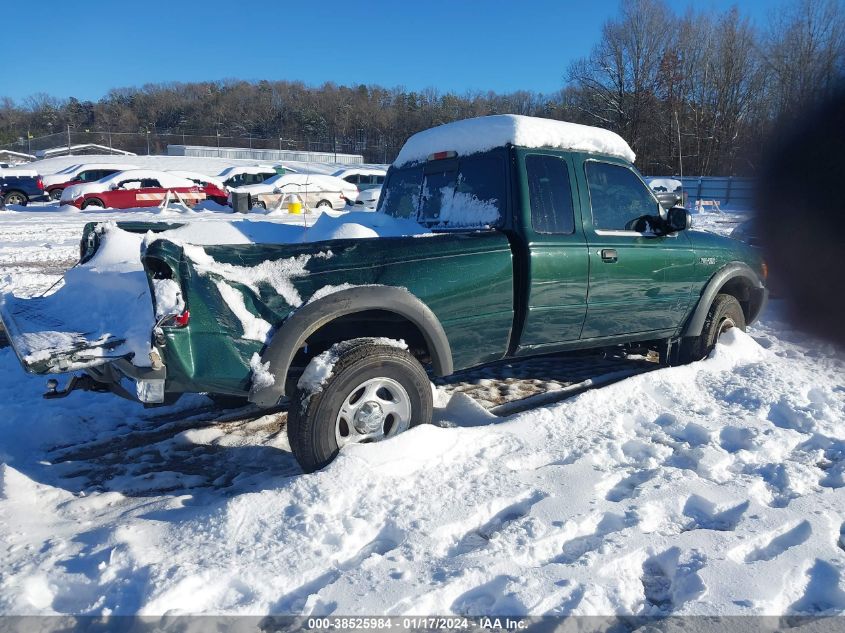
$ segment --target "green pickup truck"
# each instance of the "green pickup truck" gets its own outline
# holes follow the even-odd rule
[[[726,328],[744,327],[756,319],[766,302],[766,267],[757,251],[734,240],[689,229],[690,215],[682,208],[663,209],[632,163],[635,155],[620,137],[603,129],[528,117],[501,115],[461,121],[418,133],[407,142],[388,172],[377,212],[329,218],[339,228],[324,238],[202,245],[168,237],[171,227],[148,224],[119,225],[124,231],[146,234],[139,256],[150,291],[148,353],[126,352],[117,333],[71,332],[64,347],[36,330],[38,304],[6,297],[0,309],[11,342],[26,369],[35,373],[85,372],[77,386],[107,390],[151,404],[166,403],[188,392],[244,398],[261,407],[289,406],[287,430],[293,452],[306,472],[324,467],[346,443],[378,441],[430,420],[432,409],[430,374],[440,376],[508,358],[612,346],[645,346],[658,351],[663,363],[674,364],[703,359]],[[105,231],[89,224],[82,239],[82,262],[94,259]],[[53,380],[48,396],[63,395]]]

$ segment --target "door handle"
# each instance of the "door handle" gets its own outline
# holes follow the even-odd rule
[[[617,263],[618,259],[617,249],[601,249],[600,254],[603,261],[607,263]]]

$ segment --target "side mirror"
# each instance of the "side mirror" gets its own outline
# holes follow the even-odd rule
[[[691,217],[689,211],[682,207],[672,207],[667,211],[666,226],[667,232],[674,232],[686,230],[690,227],[691,221]]]
[[[110,190],[114,190],[118,189],[118,184],[114,183],[110,183],[109,188]]]

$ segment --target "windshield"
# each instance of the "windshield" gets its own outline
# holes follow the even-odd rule
[[[501,222],[506,206],[507,193],[506,150],[500,149],[491,152],[425,163],[391,171],[386,182],[378,210],[394,217],[414,219],[423,224],[445,228],[473,228],[498,226]]]

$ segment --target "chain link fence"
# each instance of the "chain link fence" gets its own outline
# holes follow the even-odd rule
[[[226,148],[239,148],[355,154],[363,155],[366,163],[391,163],[401,147],[389,143],[383,138],[369,139],[360,135],[358,139],[338,138],[302,138],[234,136],[212,133],[143,131],[139,132],[119,132],[107,130],[79,130],[71,128],[64,131],[31,138],[20,137],[17,141],[0,146],[0,148],[35,155],[49,149],[86,144],[95,144],[140,155],[167,155],[167,145],[187,145]]]

